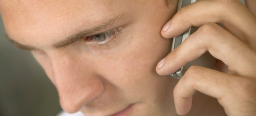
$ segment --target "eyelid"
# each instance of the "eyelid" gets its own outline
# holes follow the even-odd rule
[[[86,36],[87,37],[96,35],[101,34],[103,34],[109,31],[117,30],[121,30],[123,28],[121,27],[116,27],[118,28],[114,28],[104,31],[96,32]]]
[[[104,48],[108,47],[109,48],[111,43],[114,43],[116,39],[117,39],[119,34],[121,33],[122,29],[122,27],[117,27],[119,28],[115,28],[101,33],[97,33],[99,34],[103,34],[109,31],[113,31],[113,35],[112,33],[111,35],[106,41],[100,42],[86,42],[87,45],[94,47]],[[92,34],[94,35],[89,35],[91,36],[98,35],[96,34]],[[87,36],[84,38],[88,37],[90,36]]]
[[[108,35],[109,37],[107,38],[111,38],[113,35],[117,35],[119,32],[120,34],[120,32],[122,28],[120,27],[118,28],[117,28],[110,30],[100,33],[92,35],[91,36],[94,36],[104,34],[110,34]],[[98,42],[98,44],[103,44],[107,42],[105,41],[101,41],[103,42]],[[87,37],[91,37],[89,36],[87,36]],[[89,41],[88,43],[90,43]]]

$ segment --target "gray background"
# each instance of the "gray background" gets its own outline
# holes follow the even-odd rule
[[[5,36],[4,28],[1,17],[0,15],[0,116],[56,116],[61,110],[59,103],[56,89],[47,77],[42,69],[32,56],[30,52],[20,50],[16,48],[7,40]]]

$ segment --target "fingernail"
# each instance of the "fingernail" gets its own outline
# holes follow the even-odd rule
[[[170,21],[166,23],[162,30],[165,31],[167,31],[168,27],[169,28],[171,20]]]
[[[158,63],[157,67],[160,68],[162,67],[165,61],[165,58],[163,59]]]

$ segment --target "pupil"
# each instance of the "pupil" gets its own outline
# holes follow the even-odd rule
[[[94,36],[99,37],[100,37],[100,34],[98,34]]]
[[[104,41],[105,39],[105,35],[103,34],[97,34],[96,36],[95,34],[95,39],[93,40],[100,41]]]

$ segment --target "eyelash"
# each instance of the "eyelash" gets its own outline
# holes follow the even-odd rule
[[[90,45],[96,46],[102,48],[110,47],[111,43],[115,42],[117,35],[121,33],[121,29],[123,28],[120,27],[112,30],[111,30],[101,33],[85,37],[85,42],[86,40],[87,44],[92,44]],[[89,41],[93,41],[95,37],[99,37],[97,36],[101,35],[104,34],[104,39],[106,36],[106,39],[104,41],[100,42],[87,42]],[[97,41],[96,39],[95,41]]]

